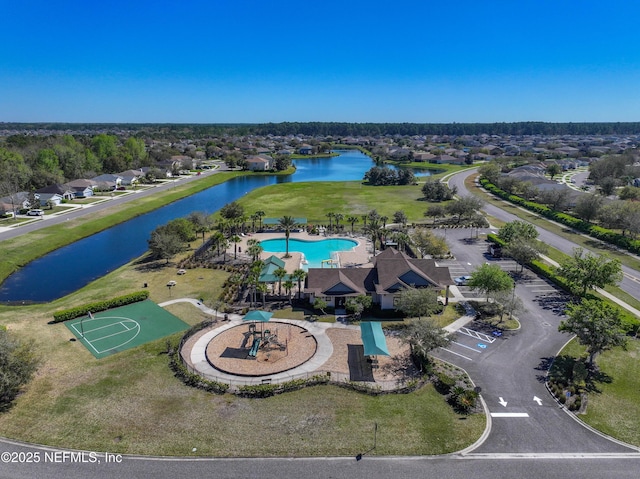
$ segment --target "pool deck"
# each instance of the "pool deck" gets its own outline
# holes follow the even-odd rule
[[[320,241],[325,239],[334,238],[350,239],[355,241],[359,244],[350,251],[343,251],[338,253],[341,268],[342,267],[372,267],[371,256],[372,256],[370,240],[362,236],[346,234],[334,235],[311,235],[306,232],[292,232],[289,239],[296,239],[308,241]],[[291,258],[284,258],[284,252],[277,253],[264,251],[261,255],[261,259],[265,259],[273,255],[277,256],[285,262],[285,269],[290,273],[303,266],[301,263],[302,258],[300,253],[290,252]],[[247,241],[250,239],[256,239],[260,241],[277,238],[284,238],[284,233],[280,232],[275,232],[271,233],[254,233],[242,237],[242,241],[238,245],[244,253],[247,249]],[[233,244],[228,251],[233,255]]]

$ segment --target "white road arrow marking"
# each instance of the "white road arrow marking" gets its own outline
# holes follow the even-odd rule
[[[542,400],[536,396],[534,396],[533,399],[540,407],[542,404]]]
[[[508,406],[507,405],[507,402],[501,397],[499,397],[499,404],[500,404],[504,407]]]

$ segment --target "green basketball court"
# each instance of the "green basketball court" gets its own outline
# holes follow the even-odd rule
[[[98,359],[159,339],[174,333],[188,329],[188,325],[150,300],[140,302],[64,322],[66,326],[87,349]]]

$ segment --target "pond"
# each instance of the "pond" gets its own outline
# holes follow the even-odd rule
[[[361,180],[365,172],[373,166],[373,161],[358,150],[340,150],[338,156],[326,158],[314,158],[295,160],[296,172],[288,176],[245,176],[236,178],[117,225],[52,252],[28,264],[7,278],[0,288],[0,301],[15,304],[52,301],[77,290],[143,254],[148,248],[147,240],[155,228],[173,219],[185,216],[194,211],[202,211],[209,214],[213,213],[229,202],[236,200],[254,189],[277,183],[317,181],[348,181]]]

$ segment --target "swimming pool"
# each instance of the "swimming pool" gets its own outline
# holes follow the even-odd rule
[[[333,259],[331,252],[346,251],[352,250],[358,243],[354,240],[338,238],[325,239],[316,241],[311,241],[289,238],[289,252],[299,252],[303,254],[308,264],[304,264],[304,268],[321,268],[323,261]],[[265,252],[284,253],[286,250],[286,238],[275,238],[261,241],[260,244],[263,248]]]

